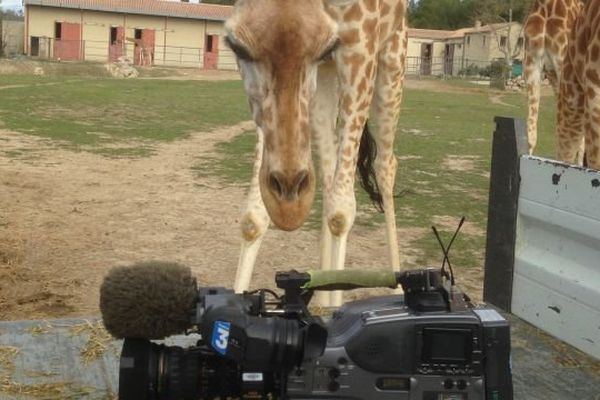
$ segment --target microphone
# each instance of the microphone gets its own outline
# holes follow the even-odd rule
[[[100,288],[100,308],[104,324],[108,332],[118,339],[126,338],[162,339],[169,336],[182,333],[192,325],[193,314],[198,297],[197,284],[188,267],[175,263],[152,261],[113,268],[106,276]]]

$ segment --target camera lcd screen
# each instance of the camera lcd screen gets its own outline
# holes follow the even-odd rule
[[[423,329],[423,341],[422,356],[423,362],[434,363],[460,363],[462,364],[471,362],[472,344],[472,334],[471,330],[465,329],[452,329],[430,328]]]

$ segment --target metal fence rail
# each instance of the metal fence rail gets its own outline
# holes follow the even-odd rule
[[[112,62],[117,61],[119,57],[127,57],[134,65],[179,66],[204,68],[205,52],[203,48],[193,47],[155,45],[143,47],[136,43],[127,41],[120,43],[110,44],[104,41],[82,40],[63,40],[45,37],[28,37],[28,55],[41,58],[84,61]],[[219,69],[234,70],[238,67],[232,57],[231,62],[228,57],[218,61]]]
[[[432,57],[416,57],[407,57],[406,66],[406,74],[409,76],[436,76],[459,77],[467,77],[465,78],[478,77],[489,78],[491,71],[491,67],[494,61],[486,60],[479,60],[466,58]]]

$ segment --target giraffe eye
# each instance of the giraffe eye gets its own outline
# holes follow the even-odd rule
[[[228,36],[224,39],[226,43],[234,53],[238,59],[245,61],[256,61],[252,56],[247,48],[235,40]]]
[[[331,60],[334,52],[339,47],[341,43],[340,39],[336,39],[334,43],[327,47],[327,48],[317,59],[317,61],[322,62]]]

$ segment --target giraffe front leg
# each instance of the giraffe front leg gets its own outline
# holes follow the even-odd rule
[[[258,139],[256,146],[253,173],[246,206],[242,215],[241,223],[242,245],[234,285],[234,289],[236,293],[241,293],[249,288],[256,257],[263,237],[267,230],[270,220],[261,196],[259,185],[259,173],[262,160],[263,146],[264,140],[262,132],[259,127],[257,134]]]
[[[390,267],[395,271],[400,271],[400,258],[399,254],[393,191],[398,163],[394,153],[394,143],[402,96],[402,88],[404,77],[404,64],[406,47],[398,44],[405,40],[405,32],[398,30],[388,41],[379,59],[373,102],[371,108],[373,136],[377,146],[377,155],[374,166],[378,185],[381,193],[386,224],[386,235],[388,247],[388,258]]]
[[[332,235],[327,223],[327,206],[330,201],[333,178],[336,166],[337,141],[335,134],[335,124],[338,113],[338,89],[336,72],[334,63],[330,62],[320,66],[317,79],[317,91],[310,105],[311,109],[311,117],[310,121],[312,134],[318,149],[322,184],[322,226],[320,244],[321,258],[320,262],[322,270],[332,269]],[[322,306],[327,307],[331,305],[331,294],[327,291],[319,291],[316,296],[317,303]]]
[[[333,193],[331,200],[332,204],[330,208],[333,212],[328,215],[327,219],[328,227],[332,235],[331,244],[331,267],[335,270],[343,270],[345,265],[346,251],[348,236],[350,230],[354,222],[356,211],[356,206],[353,185],[349,189],[347,188],[341,188],[341,192]],[[335,307],[341,306],[343,301],[343,291],[330,292],[330,306]]]
[[[365,57],[360,53],[360,49],[347,48],[337,54],[338,72],[340,83],[340,100],[339,131],[340,143],[337,153],[337,163],[330,196],[325,207],[327,224],[332,236],[331,264],[333,269],[340,270],[344,269],[346,254],[346,246],[349,232],[353,225],[356,213],[356,202],[354,190],[355,174],[361,137],[367,120],[370,105],[373,94],[373,82],[376,60],[374,56]],[[331,293],[331,305],[336,307],[342,304],[342,292],[336,291]]]

